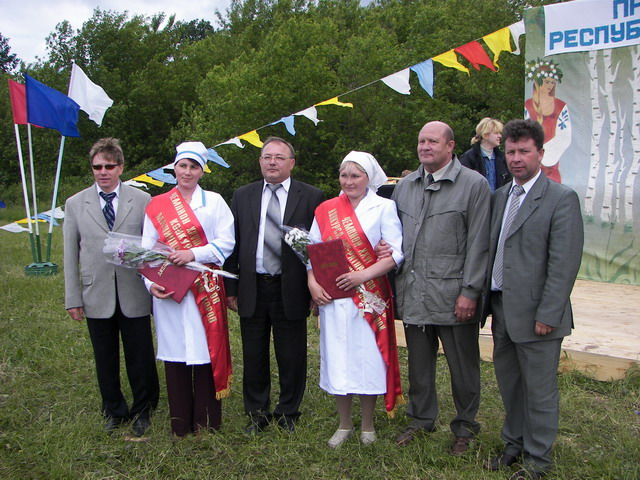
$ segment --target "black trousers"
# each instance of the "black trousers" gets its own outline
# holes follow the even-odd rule
[[[183,362],[165,362],[165,371],[171,419],[171,427],[174,434],[180,437],[190,433],[202,430],[218,430],[221,425],[221,401],[216,399],[213,373],[211,364],[189,365]]]
[[[123,315],[116,301],[116,311],[112,317],[107,319],[97,319],[87,318],[87,324],[94,352],[99,389],[102,397],[102,411],[105,416],[127,420],[139,417],[148,417],[151,411],[157,407],[159,396],[159,384],[156,366],[151,327],[149,315],[135,318],[129,318]],[[120,355],[119,348],[121,336],[127,375],[132,392],[133,402],[130,410],[121,388],[120,377]]]
[[[301,415],[299,409],[306,387],[307,365],[307,325],[306,318],[290,319],[285,316],[283,307],[281,285],[279,279],[265,280],[259,276],[257,282],[257,302],[254,316],[249,318],[241,318],[241,332],[243,348],[243,394],[245,410],[254,420],[259,422],[282,416],[295,420]],[[270,411],[270,341],[272,331],[275,354],[278,367],[280,392],[279,400],[273,412]]]

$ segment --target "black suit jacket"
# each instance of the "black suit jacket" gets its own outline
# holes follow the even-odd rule
[[[480,142],[477,142],[458,159],[462,165],[478,172],[486,177],[487,173],[486,172],[485,162],[481,152]],[[512,177],[507,167],[504,154],[497,146],[493,151],[495,156],[496,172],[496,190],[511,181]]]
[[[256,257],[260,218],[261,202],[264,181],[260,180],[237,189],[233,196],[231,206],[235,221],[235,232],[236,244],[233,252],[225,263],[225,269],[239,275],[239,280],[225,280],[226,295],[238,297],[238,312],[242,318],[252,317],[255,311],[257,297],[256,290]],[[291,249],[282,240],[282,274],[281,278],[282,300],[286,317],[290,319],[306,319],[309,314],[310,295],[307,286],[306,267]],[[316,208],[324,199],[323,191],[292,178],[283,220],[285,225],[310,229]]]

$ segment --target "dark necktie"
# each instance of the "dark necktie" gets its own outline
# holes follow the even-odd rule
[[[106,203],[103,209],[103,213],[109,229],[111,231],[113,227],[115,220],[115,213],[112,202],[116,195],[115,191],[107,194],[101,191],[99,193]]]
[[[430,172],[427,176],[427,186],[431,185],[434,182],[434,178],[432,174]]]
[[[498,289],[502,291],[503,281],[503,262],[505,241],[520,206],[520,201],[519,196],[524,193],[523,187],[519,185],[514,185],[511,194],[511,200],[503,228],[502,228],[499,239],[493,268],[493,278]]]
[[[280,184],[266,184],[271,191],[271,198],[268,204],[265,220],[264,235],[263,265],[268,274],[275,275],[281,272],[281,231],[280,227],[281,223],[281,212],[279,200],[276,191],[283,186]]]

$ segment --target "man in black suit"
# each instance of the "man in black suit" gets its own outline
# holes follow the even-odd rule
[[[319,189],[292,179],[290,175],[295,163],[295,152],[291,144],[279,137],[271,137],[264,142],[259,160],[263,179],[240,188],[233,195],[231,208],[235,219],[236,246],[233,253],[225,263],[225,269],[239,274],[239,280],[226,282],[229,307],[240,315],[244,367],[243,380],[243,394],[245,409],[251,420],[245,430],[249,434],[260,433],[274,416],[282,428],[288,431],[294,430],[306,384],[307,366],[307,322],[311,301],[307,286],[305,266],[284,242],[279,228],[281,224],[309,229],[313,220],[315,208],[323,201],[323,194]],[[270,408],[270,378],[269,351],[271,330],[273,331],[274,347],[279,373],[280,394],[278,403],[272,412]]]

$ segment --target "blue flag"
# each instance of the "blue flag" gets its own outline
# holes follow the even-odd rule
[[[80,107],[77,103],[67,96],[35,80],[26,73],[25,78],[27,106],[27,120],[29,123],[44,127],[58,130],[62,135],[70,137],[80,137],[77,127],[78,115]]]

